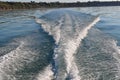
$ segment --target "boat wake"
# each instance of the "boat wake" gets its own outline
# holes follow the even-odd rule
[[[2,56],[0,56],[0,80],[36,80],[36,79],[38,80],[40,79],[36,78],[36,77],[43,74],[38,72],[43,71],[44,68],[49,65],[51,60],[51,56],[53,52],[54,41],[52,41],[51,37],[46,34],[45,33],[41,31],[40,33],[37,32],[28,36],[24,37],[20,37],[13,40],[12,40],[11,44],[6,45],[5,44],[4,49],[6,49],[6,50]],[[44,72],[48,74],[49,77],[50,73],[52,76],[54,74],[51,73]],[[8,49],[9,48],[8,46],[14,47],[12,48],[14,49]],[[51,69],[49,68],[45,69],[47,70]],[[46,80],[50,80],[47,77]],[[45,80],[41,78],[40,80],[44,80]],[[41,34],[43,35],[38,35]],[[4,51],[3,49],[2,51]],[[16,44],[13,44],[14,43]]]
[[[79,46],[76,56],[75,54],[76,59],[75,57],[76,60],[75,60],[78,66],[79,70],[81,73],[78,74],[82,76],[81,80],[109,80],[113,79],[114,80],[119,80],[120,78],[119,76],[120,72],[120,68],[119,70],[120,66],[119,64],[120,60],[120,53],[119,49],[120,50],[116,44],[118,43],[115,40],[109,36],[105,34],[99,30],[95,28],[90,28],[92,29],[88,32],[88,36],[81,42],[80,48]]]
[[[56,71],[55,76],[56,80],[63,80],[67,79],[74,80],[79,80],[82,78],[78,75],[79,73],[79,71],[74,59],[74,56],[82,40],[83,39],[87,36],[88,30],[95,24],[99,21],[99,18],[95,16],[92,16],[84,14],[78,12],[68,11],[53,11],[41,17],[39,18],[41,19],[36,19],[36,22],[41,24],[41,25],[44,30],[45,31],[49,33],[49,35],[52,35],[56,42],[56,46],[54,50],[54,59],[55,63],[54,67]]]
[[[40,24],[40,29],[33,32],[24,36],[17,37],[7,43],[0,46],[0,80],[119,80],[120,78],[120,49],[117,45],[117,41],[109,36],[105,34],[96,28],[95,29],[95,24],[99,21],[99,17],[97,16],[93,16],[89,14],[85,14],[80,12],[73,11],[66,9],[61,9],[57,10],[52,10],[47,13],[46,13],[38,18],[37,17],[33,17],[38,24],[36,25]]]

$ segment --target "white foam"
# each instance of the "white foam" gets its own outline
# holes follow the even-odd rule
[[[56,26],[54,28],[50,28],[56,23],[52,24],[47,23],[43,20],[35,18],[37,19],[35,19],[38,24],[39,22],[44,30],[45,31],[49,33],[50,36],[51,34],[56,42],[57,45],[60,39],[60,34],[61,30],[60,27],[61,27],[63,23],[62,24],[63,20],[63,17],[58,21],[58,25],[54,25]],[[54,36],[53,37],[53,35],[54,35]]]
[[[116,64],[118,68],[118,74],[116,75],[116,79],[120,79],[120,75],[119,77],[120,73],[120,46],[117,45],[117,41],[116,40],[112,40],[111,43],[113,49],[115,49],[115,52],[113,53],[113,57],[119,62],[117,63]]]
[[[48,66],[44,69],[42,70],[44,71],[39,71],[41,72],[37,75],[35,80],[52,80],[53,78],[53,73],[51,69],[52,69],[50,65]]]
[[[29,63],[34,60],[35,57],[36,59],[37,54],[35,54],[35,53],[30,51],[30,50],[26,48],[25,50],[24,47],[26,44],[25,43],[27,42],[21,41],[20,40],[20,45],[14,50],[10,52],[5,55],[0,57],[0,62],[1,60],[0,65],[0,72],[1,72],[0,76],[1,78],[4,77],[2,78],[6,77],[8,79],[6,80],[11,79],[9,80],[13,79],[11,80],[16,80],[15,75],[14,77],[15,72],[21,70],[24,66],[25,65]]]
[[[51,24],[50,25],[48,21],[46,22],[44,20],[37,19],[37,21],[38,23],[41,23],[42,28],[44,29],[45,31],[48,32],[49,34],[52,35],[56,41],[56,45],[58,45],[58,47],[57,48],[56,47],[54,52],[56,54],[54,58],[55,59],[56,64],[62,65],[60,61],[62,59],[63,56],[67,65],[66,66],[68,68],[66,70],[67,71],[66,74],[65,73],[61,73],[67,76],[66,77],[69,76],[71,80],[80,80],[81,79],[80,76],[78,75],[79,74],[79,71],[75,62],[74,55],[75,55],[76,51],[80,44],[83,38],[84,39],[87,36],[88,30],[93,26],[94,26],[94,24],[96,24],[96,22],[98,22],[99,21],[99,18],[97,18],[90,23],[88,21],[86,21],[87,26],[85,26],[84,24],[81,23],[80,25],[79,22],[77,21],[79,19],[75,18],[75,16],[73,15],[73,18],[75,18],[75,19],[74,19],[75,21],[74,21],[71,19],[71,14],[68,13],[68,14],[65,14],[65,16],[62,17],[64,18],[64,22],[63,23],[61,23],[63,20],[60,20],[60,22],[61,24],[59,24],[59,26],[50,27],[52,26]],[[78,30],[76,33],[73,32],[73,23],[75,23],[76,28],[78,28],[76,30],[79,29],[80,27],[84,27],[84,28],[82,28],[81,30]],[[61,80],[58,77],[57,80]],[[74,34],[76,34],[76,36],[73,36]],[[73,37],[71,38],[71,36],[73,36]],[[72,34],[72,32],[74,33]],[[72,35],[70,36],[70,34]],[[81,21],[83,21],[81,20]],[[76,20],[75,20],[76,19]],[[59,44],[58,43],[59,43]],[[61,59],[60,59],[61,58]],[[60,67],[59,67],[60,68]],[[59,73],[59,72],[58,72]],[[66,74],[67,74],[67,75]]]
[[[16,60],[13,58],[17,57],[15,58],[20,57],[18,55],[20,54],[16,54],[17,52],[18,50],[19,52],[20,47],[22,47],[24,43],[22,41],[21,43],[16,49],[5,55],[1,57],[0,58],[1,62],[0,63],[0,67],[1,75],[0,76],[3,77],[3,75],[6,75],[8,79],[10,79],[10,75],[8,75],[6,71],[11,72],[15,73],[13,72],[17,70],[17,67],[14,66],[16,65],[11,65],[10,67],[10,64],[15,62]],[[9,68],[13,67],[12,68],[12,69]],[[14,69],[14,70],[13,71],[13,69]]]
[[[68,42],[66,47],[67,47],[65,51],[66,53],[65,52],[65,57],[67,65],[67,71],[71,76],[72,74],[73,79],[72,77],[72,80],[80,80],[80,78],[78,74],[79,74],[79,70],[77,68],[74,58],[74,54],[75,54],[78,47],[79,47],[80,43],[82,40],[83,39],[87,36],[88,30],[95,24],[97,24],[95,23],[99,21],[99,18],[98,18],[96,19],[89,25],[83,30],[81,31],[76,39],[70,40]]]

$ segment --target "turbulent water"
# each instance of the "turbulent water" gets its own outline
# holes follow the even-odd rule
[[[101,10],[98,12],[102,12],[101,15],[94,13],[94,9],[98,10],[95,8],[81,8],[79,11],[79,8],[73,8],[69,9],[56,9],[44,10],[46,9],[40,10],[33,10],[9,11],[0,12],[0,80],[119,80],[120,78],[120,61],[119,63],[120,57],[119,47],[117,44],[117,40],[120,40],[114,36],[115,34],[109,31],[109,33],[103,28],[106,23],[105,21],[109,21],[106,17],[104,22],[101,22],[105,19],[102,18],[108,14],[104,15],[105,11],[101,11]],[[101,27],[99,26],[104,25]]]

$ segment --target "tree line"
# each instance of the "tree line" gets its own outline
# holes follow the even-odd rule
[[[84,7],[99,6],[120,6],[120,1],[116,1],[104,2],[95,1],[91,2],[81,2],[67,3],[53,2],[48,3],[46,2],[42,2],[36,3],[35,1],[27,2],[6,2],[0,1],[0,10],[5,10],[20,9],[24,9],[39,8],[54,8],[52,7],[56,8],[59,7],[57,8],[62,7]]]

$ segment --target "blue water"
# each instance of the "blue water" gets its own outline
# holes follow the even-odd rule
[[[120,80],[120,53],[119,49],[120,43],[120,7],[86,7],[84,8],[73,8],[51,9],[42,9],[20,10],[4,11],[0,12],[0,80]],[[94,25],[92,25],[93,27],[88,30],[84,30],[97,19],[99,15],[100,21]]]
[[[9,40],[18,36],[23,36],[36,31],[36,30],[40,29],[39,25],[36,24],[32,16],[34,16],[34,15],[36,11],[31,11],[33,10],[27,11],[19,11],[15,10],[17,11],[8,11],[0,12],[0,44],[2,44],[4,42],[9,41]]]
[[[40,71],[45,68],[44,67],[48,66],[51,60],[52,60],[51,56],[52,57],[54,45],[54,41],[52,37],[50,36],[40,28],[40,25],[35,22],[35,17],[40,17],[44,10],[16,10],[14,11],[6,11],[0,12],[0,68],[1,66],[0,75],[0,80],[31,80],[35,79],[35,75],[39,74],[39,70]]]
[[[78,11],[82,11],[82,12],[94,15],[96,15],[100,16],[100,20],[101,19],[97,24],[96,27],[98,28],[105,33],[110,35],[115,38],[118,42],[118,45],[120,45],[120,35],[119,37],[120,33],[120,14],[119,16],[120,11],[120,7],[119,6],[117,7],[97,7],[83,8],[79,8]]]

